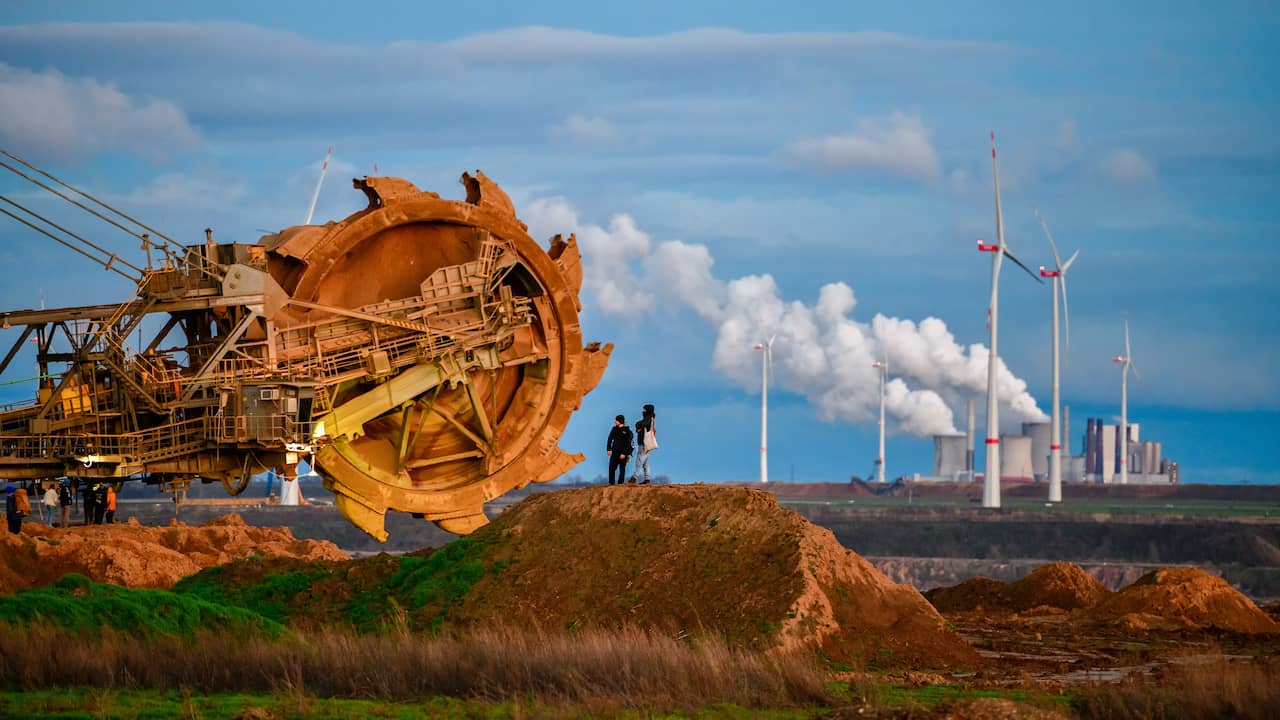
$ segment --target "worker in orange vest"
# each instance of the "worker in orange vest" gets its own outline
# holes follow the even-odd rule
[[[112,485],[107,484],[107,502],[106,507],[105,522],[109,524],[113,523],[116,510],[116,501],[117,503],[116,493]]]

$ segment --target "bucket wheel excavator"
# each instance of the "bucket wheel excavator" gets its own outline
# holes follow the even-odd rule
[[[367,207],[338,222],[291,227],[252,244],[205,244],[183,245],[149,232],[138,234],[149,254],[146,268],[129,265],[110,253],[102,264],[137,281],[137,297],[116,305],[0,313],[0,326],[25,328],[13,348],[35,341],[41,384],[36,401],[0,412],[0,478],[37,479],[64,475],[173,481],[180,477],[220,481],[234,494],[244,489],[251,473],[310,455],[343,516],[378,540],[386,540],[385,513],[406,512],[463,535],[485,524],[484,504],[506,492],[561,475],[584,458],[561,450],[557,443],[572,413],[601,377],[613,346],[583,343],[578,315],[582,268],[576,239],[555,236],[546,250],[533,240],[500,187],[479,172],[462,176],[466,199],[448,200],[395,177],[366,177],[352,182],[368,199]],[[131,346],[128,339],[159,323],[158,329]],[[151,267],[152,247],[164,257],[159,267]],[[51,237],[39,224],[0,209]],[[0,367],[2,374],[17,353],[13,349]]]

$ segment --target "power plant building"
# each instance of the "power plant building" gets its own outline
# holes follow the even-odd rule
[[[1117,482],[1120,464],[1119,449],[1121,428],[1116,425],[1107,425],[1100,419],[1090,418],[1087,422],[1085,438],[1084,481],[1106,484]],[[1140,424],[1132,423],[1128,426],[1127,458],[1129,484],[1168,484],[1177,482],[1176,463],[1171,463],[1162,457],[1162,445],[1158,442],[1140,440]]]
[[[1034,480],[1034,470],[1032,457],[1033,439],[1027,436],[1007,435],[1001,438],[1000,446],[1001,450],[1001,470],[1002,480]]]
[[[1113,484],[1119,481],[1119,426],[1088,417],[1080,455],[1067,455],[1069,424],[1063,423],[1062,477],[1065,482]],[[1002,480],[1011,481],[1047,480],[1051,439],[1051,425],[1045,422],[1022,423],[1023,435],[1003,435],[1000,442]],[[1140,439],[1140,424],[1130,422],[1128,430],[1128,479],[1130,484],[1172,484],[1178,482],[1178,465],[1164,457],[1162,443]],[[968,434],[934,434],[934,459],[931,476],[916,475],[916,479],[938,481],[973,481],[972,448],[973,431],[971,426]]]

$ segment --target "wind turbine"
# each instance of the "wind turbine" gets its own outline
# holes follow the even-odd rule
[[[332,153],[332,146],[329,146],[325,159],[322,166],[318,181],[312,196],[304,223],[304,225],[309,225],[311,221],[318,198]]]
[[[1003,258],[1007,256],[1038,282],[1042,282],[1029,268],[1012,255],[1005,244],[998,175],[998,164],[994,134],[992,130],[991,135],[997,242],[991,245],[978,241],[978,251],[992,253],[992,273],[989,311],[990,319],[990,348],[988,364],[987,399],[987,428],[984,479],[983,508],[999,508],[1001,504],[1000,493],[1000,468],[998,398],[996,383],[998,359],[998,305],[999,273]]]
[[[760,482],[765,485],[768,481],[767,444],[767,398],[768,376],[771,363],[771,349],[777,335],[773,335],[767,342],[755,344],[754,350],[762,351],[762,395],[761,420],[760,469]]]
[[[880,413],[879,420],[879,451],[876,463],[877,483],[885,483],[885,385],[887,369],[887,353],[884,359],[874,362],[872,367],[879,370]]]
[[[1138,377],[1138,372],[1131,358],[1129,331],[1128,322],[1125,318],[1125,355],[1114,357],[1113,362],[1122,365],[1121,400],[1120,438],[1120,457],[1119,461],[1120,467],[1120,484],[1128,484],[1127,453],[1128,426],[1127,421],[1127,375],[1131,368]]]
[[[1062,430],[1060,422],[1060,371],[1059,348],[1059,316],[1058,311],[1059,291],[1061,295],[1066,329],[1067,347],[1069,352],[1069,314],[1065,283],[1066,272],[1079,255],[1078,249],[1064,264],[1061,260],[1052,235],[1040,213],[1036,209],[1035,214],[1049,240],[1054,260],[1054,270],[1048,272],[1043,265],[1039,268],[1041,277],[1049,277],[1053,279],[1052,324],[1052,411],[1049,468],[1049,502],[1062,502],[1061,448],[1062,444]]]

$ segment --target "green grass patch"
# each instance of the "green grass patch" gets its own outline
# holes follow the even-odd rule
[[[292,609],[300,606],[296,598],[309,590],[314,582],[329,575],[328,570],[298,571],[265,575],[257,584],[241,587],[230,587],[223,581],[224,567],[217,566],[183,579],[173,586],[173,591],[186,596],[199,598],[209,602],[245,608],[282,625],[288,623]]]
[[[511,562],[485,557],[489,541],[470,537],[458,539],[429,554],[390,558],[379,572],[366,572],[353,582],[338,569],[297,569],[260,575],[242,562],[208,569],[179,581],[173,591],[219,604],[244,608],[282,624],[289,624],[294,617],[309,622],[344,622],[360,633],[377,632],[406,625],[424,629],[438,629],[448,617],[449,612],[485,575],[502,573]]]
[[[0,598],[0,622],[14,622],[21,618],[43,620],[71,631],[96,635],[105,627],[142,637],[161,635],[192,636],[198,631],[212,627],[277,637],[285,631],[281,624],[244,608],[220,604],[197,597],[164,590],[132,589],[94,582],[81,574],[69,573],[52,585]]]
[[[1070,701],[1069,697],[1034,690],[1014,689],[1004,690],[971,688],[958,685],[943,684],[918,687],[906,687],[895,685],[876,685],[869,688],[868,696],[875,704],[886,707],[931,710],[941,705],[982,698],[996,698],[1043,706],[1050,705],[1065,709]]]

